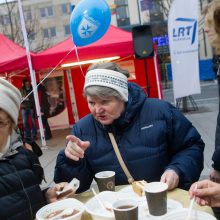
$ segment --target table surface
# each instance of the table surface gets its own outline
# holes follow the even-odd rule
[[[189,192],[178,188],[168,192],[168,198],[173,199],[180,202],[183,206],[185,208],[189,207],[190,201],[188,193]],[[93,195],[91,191],[89,191],[76,195],[76,197],[74,197],[84,203],[86,202],[93,197]],[[195,203],[194,206],[195,209],[203,211],[208,213],[212,215],[213,215],[213,212],[211,208],[207,206],[203,206],[203,207],[200,206]],[[92,220],[92,218],[88,213],[84,213],[81,220]],[[116,188],[116,192],[117,191],[127,186],[117,186]]]

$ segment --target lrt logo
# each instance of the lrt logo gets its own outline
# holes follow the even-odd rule
[[[191,44],[193,44],[195,42],[197,26],[197,21],[196,19],[182,18],[177,18],[176,21],[178,21],[188,23],[184,26],[180,26],[176,28],[173,29],[173,37],[174,41],[185,40],[190,40],[191,38]]]

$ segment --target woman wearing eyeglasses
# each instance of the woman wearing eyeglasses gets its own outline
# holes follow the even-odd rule
[[[13,147],[10,145],[10,141],[13,128],[17,125],[18,116],[21,100],[21,95],[18,89],[7,81],[0,78],[0,205],[0,219],[5,220],[30,220],[35,219],[35,213],[48,202],[52,202],[57,200],[56,192],[62,189],[66,183],[57,184],[53,187],[42,192],[39,185],[41,183],[43,176],[43,169],[40,164],[37,157],[33,152],[22,147]]]

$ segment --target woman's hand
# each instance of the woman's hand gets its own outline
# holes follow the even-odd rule
[[[220,184],[218,183],[213,182],[209,180],[202,180],[204,181],[199,181],[191,185],[189,192],[190,198],[193,198],[195,195],[195,200],[198,204],[203,206],[206,205],[213,207],[220,207]],[[194,188],[196,188],[195,186],[197,183],[197,189]]]
[[[64,195],[66,196],[61,196],[58,194],[56,193],[62,191],[64,187],[68,185],[68,183],[66,182],[62,182],[58,184],[56,184],[52,187],[47,190],[45,194],[46,199],[48,203],[51,203],[57,201],[57,200],[66,198],[73,197],[73,196],[75,193],[75,191],[71,190],[66,194]]]
[[[78,138],[77,137],[73,135],[70,135],[66,137],[66,138],[68,142],[67,147],[65,149],[65,153],[66,157],[75,161],[79,161],[77,160],[84,158],[84,151],[89,147],[90,143],[89,141],[83,141]]]
[[[168,184],[168,190],[171,190],[177,187],[179,183],[179,177],[175,171],[171,169],[169,169],[165,171],[161,177],[161,180],[160,181],[165,183]]]

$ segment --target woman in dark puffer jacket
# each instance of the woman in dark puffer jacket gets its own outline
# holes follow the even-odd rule
[[[0,205],[0,220],[30,220],[35,219],[35,215],[38,210],[48,202],[56,201],[56,191],[62,189],[66,183],[62,183],[58,184],[53,187],[42,192],[39,185],[41,183],[43,176],[43,170],[36,155],[32,151],[28,150],[23,147],[13,147],[10,145],[10,141],[13,128],[17,123],[18,116],[21,100],[21,95],[18,89],[7,81],[0,78]]]
[[[112,133],[114,136],[123,159],[134,180],[159,181],[167,183],[170,190],[179,187],[187,190],[193,182],[199,179],[200,174],[203,168],[203,154],[204,144],[198,132],[186,118],[182,115],[180,111],[168,103],[157,99],[147,98],[142,88],[134,83],[128,82],[125,75],[127,71],[120,69],[115,63],[98,63],[90,67],[85,77],[84,92],[91,113],[78,121],[73,127],[72,134],[67,137],[68,143],[66,148],[59,153],[55,170],[54,182],[65,181],[69,181],[74,177],[80,180],[80,187],[78,193],[89,189],[95,174],[101,171],[110,170],[116,172],[115,179],[116,185],[121,185],[129,183],[121,167],[112,146],[108,133]]]

